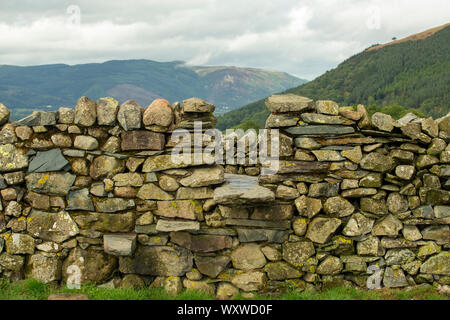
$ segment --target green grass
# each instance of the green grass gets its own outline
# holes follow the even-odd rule
[[[185,291],[175,297],[168,294],[161,288],[147,288],[138,290],[130,289],[111,289],[99,288],[93,285],[85,285],[78,289],[69,289],[65,287],[60,287],[50,284],[46,284],[33,280],[26,280],[10,283],[6,280],[0,279],[0,300],[46,300],[51,293],[82,293],[88,295],[90,300],[204,300],[213,300],[216,298],[211,295],[196,291]],[[314,292],[290,290],[282,294],[275,295],[265,294],[255,294],[251,298],[245,297],[240,293],[235,300],[450,300],[450,297],[439,294],[433,286],[427,286],[404,290],[392,290],[388,289],[374,290],[366,290],[343,287],[339,287],[320,292]]]

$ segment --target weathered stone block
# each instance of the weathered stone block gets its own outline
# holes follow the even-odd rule
[[[127,131],[122,134],[122,140],[121,147],[122,151],[139,150],[163,150],[165,146],[165,138],[164,134],[148,131],[143,131],[135,130],[133,131]]]
[[[136,234],[110,234],[108,235],[104,235],[103,237],[104,251],[109,254],[117,256],[132,256],[136,247]]]

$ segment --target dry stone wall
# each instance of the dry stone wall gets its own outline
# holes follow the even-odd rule
[[[261,165],[210,164],[199,151],[207,145],[187,135],[197,148],[191,155],[197,162],[178,161],[170,155],[177,143],[171,140],[171,133],[179,127],[193,133],[195,121],[202,121],[203,131],[215,127],[214,105],[195,97],[172,105],[166,100],[158,99],[145,109],[132,100],[120,104],[110,97],[95,102],[86,97],[81,97],[74,109],[61,108],[56,112],[38,111],[15,123],[8,122],[10,112],[0,103],[0,276],[13,280],[32,278],[42,281],[74,285],[94,282],[103,287],[126,287],[161,286],[171,293],[179,293],[183,288],[204,291],[225,299],[255,291],[280,291],[294,287],[300,289],[326,288],[334,285],[403,287],[423,283],[450,284],[450,145],[450,115],[440,119],[420,119],[410,113],[396,122],[388,115],[377,113],[370,118],[364,107],[340,107],[332,101],[317,101],[294,95],[274,95],[265,101],[271,113],[265,126],[270,130],[279,129],[279,170],[274,172]]]

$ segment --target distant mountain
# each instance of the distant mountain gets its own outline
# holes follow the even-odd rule
[[[384,106],[398,105],[407,108],[415,109],[426,115],[437,117],[446,114],[450,111],[450,23],[406,38],[382,45],[375,45],[343,62],[336,68],[326,73],[312,81],[298,87],[284,91],[305,96],[316,100],[325,99],[331,99],[342,105],[351,105],[359,103],[371,106],[373,111]],[[269,113],[262,99],[225,114],[218,118],[217,127],[221,130],[235,126],[248,121],[252,121],[263,127]]]
[[[168,62],[159,62],[148,60],[121,60],[102,63],[81,64],[72,66],[61,64],[21,67],[17,66],[0,65],[0,101],[12,110],[14,119],[33,109],[42,109],[49,105],[55,108],[61,106],[74,106],[78,98],[85,95],[93,99],[107,96],[111,96],[122,102],[128,99],[134,99],[145,108],[153,99],[162,97],[172,102],[194,97],[199,97],[210,101],[216,105],[218,114],[228,111],[276,92],[302,84],[306,81],[282,72],[249,68],[227,67],[201,67],[189,66],[180,61]]]

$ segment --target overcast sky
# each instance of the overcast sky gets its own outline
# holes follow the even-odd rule
[[[104,61],[114,59],[148,59],[160,61],[182,60],[194,65],[230,65],[280,70],[311,80],[353,55],[375,43],[386,43],[394,36],[399,38],[450,22],[450,0],[230,0],[130,0],[122,1],[100,0],[0,0],[0,64],[28,65],[61,63],[72,64]]]

